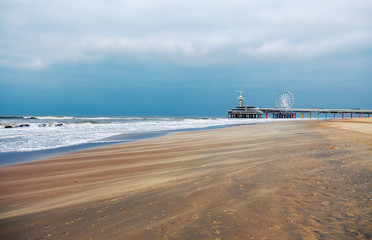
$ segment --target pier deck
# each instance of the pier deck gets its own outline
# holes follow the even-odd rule
[[[310,109],[302,108],[287,109],[275,108],[255,108],[265,113],[285,112],[302,113],[310,113],[329,114],[372,114],[372,110],[349,109],[322,109],[314,108]]]

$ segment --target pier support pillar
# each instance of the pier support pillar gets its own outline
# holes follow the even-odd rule
[[[351,114],[351,120],[353,118],[353,114]]]
[[[334,120],[335,118],[335,113],[334,115]]]
[[[342,112],[342,119],[344,119],[344,114]]]

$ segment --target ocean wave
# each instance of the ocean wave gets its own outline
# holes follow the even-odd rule
[[[31,119],[48,120],[63,120],[68,119],[66,120],[72,119],[75,117],[65,116],[60,116],[62,117],[56,116],[23,116],[23,119]]]
[[[146,118],[143,117],[74,117],[74,119],[81,120],[141,120]]]
[[[0,120],[3,119],[24,119],[24,117],[22,116],[0,116]]]

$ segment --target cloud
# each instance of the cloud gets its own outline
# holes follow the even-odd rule
[[[81,62],[98,61],[116,55],[165,59],[178,62],[189,62],[208,63],[229,61],[233,59],[250,58],[314,58],[355,49],[371,48],[372,38],[372,2],[365,0],[354,1],[344,0],[305,1],[301,0],[263,1],[254,0],[248,1],[238,0],[224,1],[220,0],[182,1],[158,0],[135,0],[119,1],[57,0],[52,2],[43,0],[27,1],[16,0],[8,1],[4,0],[0,5],[0,65],[8,67],[43,69],[62,62]]]
[[[241,53],[253,56],[260,57],[268,57],[272,58],[279,57],[306,58],[325,56],[334,53],[341,52],[345,52],[354,50],[361,46],[368,46],[370,43],[370,39],[372,39],[372,34],[366,33],[358,33],[354,34],[349,34],[344,36],[340,34],[338,37],[326,37],[308,41],[295,42],[291,42],[288,40],[282,40],[263,42],[262,45],[256,46],[249,46],[245,48],[241,49]]]

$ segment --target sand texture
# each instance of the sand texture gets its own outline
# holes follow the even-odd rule
[[[349,120],[281,122],[195,132],[177,133],[162,137],[68,154],[41,161],[0,168],[0,239],[225,239],[371,239],[372,235],[372,185],[372,120],[353,119]]]

